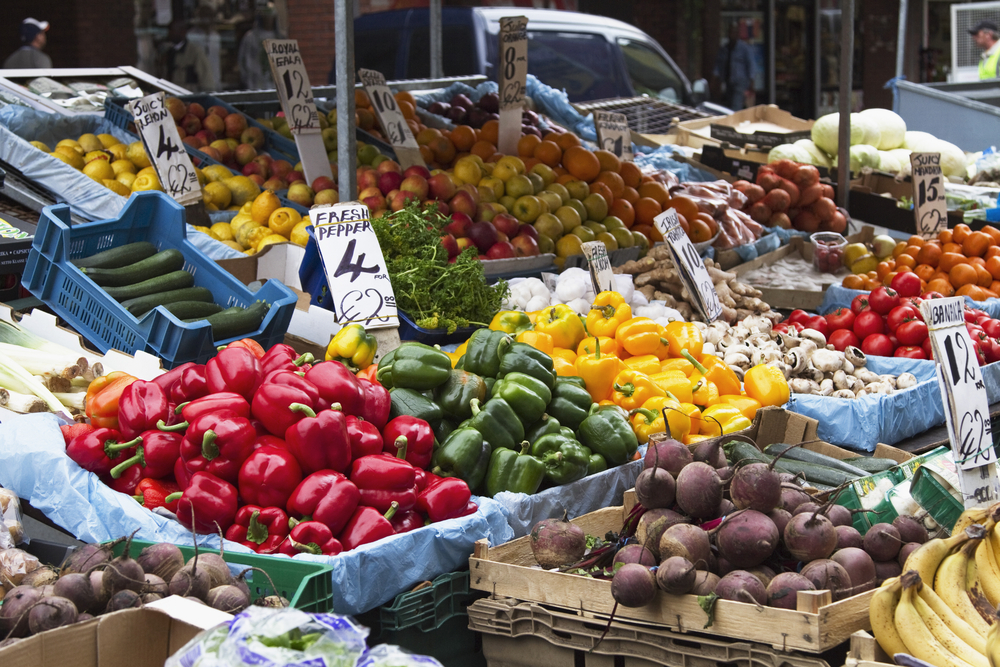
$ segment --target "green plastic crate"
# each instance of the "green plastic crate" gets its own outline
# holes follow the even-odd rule
[[[266,572],[273,582],[278,594],[290,601],[290,606],[308,612],[320,613],[333,611],[333,601],[332,566],[257,554],[226,552],[223,556],[226,562],[237,566],[256,567]],[[252,600],[274,594],[271,584],[262,573],[251,571],[246,578]],[[131,550],[132,558],[137,557],[140,551],[153,543],[133,539]],[[194,548],[189,546],[178,546],[186,560],[194,556]],[[114,555],[120,555],[124,549],[124,542],[114,546]],[[217,550],[199,547],[199,553],[221,553]]]

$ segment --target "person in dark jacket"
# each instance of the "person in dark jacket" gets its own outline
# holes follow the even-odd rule
[[[20,28],[20,34],[23,45],[6,59],[3,66],[4,69],[52,69],[52,59],[42,51],[47,42],[46,33],[49,28],[49,23],[45,21],[39,21],[33,18],[27,18],[22,21]]]
[[[735,111],[745,108],[754,91],[754,56],[752,46],[739,38],[739,25],[734,23],[730,26],[728,43],[719,49],[713,73],[724,85],[724,93],[723,104]]]

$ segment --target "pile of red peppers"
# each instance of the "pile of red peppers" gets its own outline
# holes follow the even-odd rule
[[[100,420],[62,427],[68,456],[113,489],[129,495],[150,510],[161,506],[175,513],[180,524],[198,533],[219,533],[260,553],[334,555],[386,537],[477,511],[468,486],[461,479],[438,477],[428,471],[436,439],[428,422],[405,415],[389,420],[390,398],[386,388],[334,360],[311,364],[311,355],[298,355],[289,345],[279,344],[266,351],[253,341],[239,341],[221,350],[208,364],[184,364],[148,382],[117,373],[93,387],[95,404],[101,406]]]

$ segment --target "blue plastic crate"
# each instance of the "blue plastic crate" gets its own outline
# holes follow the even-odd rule
[[[477,326],[461,327],[456,329],[453,333],[449,334],[446,329],[428,329],[420,327],[405,313],[398,310],[399,324],[398,331],[401,341],[416,341],[428,345],[446,345],[464,342],[478,329],[483,327]]]
[[[70,208],[66,205],[47,206],[43,209],[24,272],[23,285],[103,352],[112,348],[129,353],[142,350],[159,356],[167,368],[190,362],[204,362],[216,354],[218,346],[243,337],[253,338],[266,348],[282,341],[290,321],[296,300],[295,294],[279,281],[268,280],[258,292],[253,292],[197,249],[186,237],[184,209],[162,192],[150,191],[135,194],[128,200],[119,218],[70,227]],[[184,323],[159,306],[137,319],[70,262],[110,248],[140,241],[152,242],[158,249],[177,248],[185,257],[184,269],[194,274],[194,285],[210,289],[216,303],[224,307],[247,306],[260,299],[272,305],[258,331],[231,339],[214,341],[209,322]]]

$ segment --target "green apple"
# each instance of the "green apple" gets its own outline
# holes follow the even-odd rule
[[[546,190],[535,194],[536,196],[547,204],[550,211],[555,211],[562,207],[562,199],[557,193]]]
[[[565,204],[570,198],[569,192],[563,184],[555,183],[551,183],[543,190],[546,191],[553,192],[559,195],[563,204]]]
[[[564,184],[571,198],[583,200],[590,194],[589,186],[584,181],[574,180]]]
[[[527,176],[519,174],[511,177],[505,181],[505,193],[516,199],[523,196],[530,195],[534,195],[535,191],[533,183]]]
[[[608,216],[608,204],[602,195],[596,193],[592,193],[583,199],[583,204],[587,212],[587,216],[589,220],[598,221],[602,220]]]
[[[594,231],[582,225],[571,230],[571,234],[576,236],[584,242],[587,242],[596,240],[596,235]]]
[[[556,239],[561,237],[564,233],[564,226],[558,217],[551,213],[543,213],[534,221],[533,226],[540,236],[545,236],[551,239]]]
[[[541,200],[532,195],[525,195],[518,198],[510,212],[519,220],[526,223],[533,223],[543,213]]]

